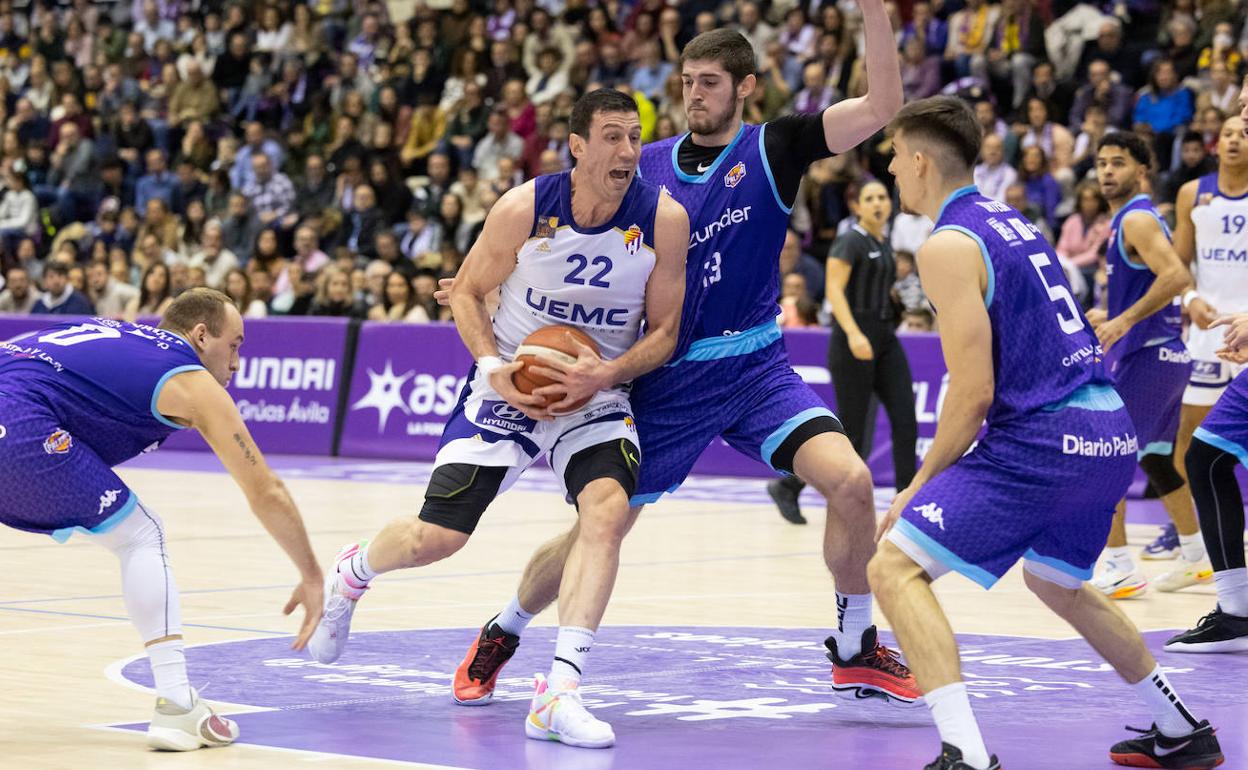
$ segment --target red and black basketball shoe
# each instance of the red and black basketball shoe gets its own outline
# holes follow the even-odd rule
[[[879,643],[876,627],[871,625],[863,632],[861,652],[847,660],[839,657],[835,635],[829,637],[824,641],[828,650],[827,657],[832,663],[833,690],[859,699],[882,697],[892,704],[905,707],[916,706],[923,694],[907,666],[902,662],[896,653]]]
[[[1214,729],[1207,721],[1201,721],[1195,731],[1185,736],[1170,738],[1161,733],[1154,724],[1148,731],[1128,727],[1127,729],[1140,733],[1139,737],[1117,743],[1110,749],[1110,757],[1113,762],[1123,766],[1180,770],[1208,770],[1222,764],[1224,760]]]
[[[492,619],[482,629],[480,635],[473,643],[456,671],[453,682],[453,696],[456,702],[462,705],[473,706],[486,705],[491,700],[499,674],[506,663],[514,654],[519,645],[520,637],[504,631]]]

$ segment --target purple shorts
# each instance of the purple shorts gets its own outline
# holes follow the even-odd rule
[[[1194,437],[1234,455],[1244,467],[1248,469],[1248,369],[1233,380],[1207,417],[1194,433]]]
[[[1112,371],[1116,387],[1134,424],[1140,447],[1140,457],[1149,454],[1167,455],[1173,452],[1173,443],[1178,428],[1183,395],[1190,379],[1191,357],[1182,341],[1177,339],[1158,345],[1140,348],[1114,361]]]

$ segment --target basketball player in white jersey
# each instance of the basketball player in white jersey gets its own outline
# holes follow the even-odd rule
[[[1182,302],[1191,320],[1186,345],[1193,359],[1189,384],[1184,392],[1174,454],[1176,468],[1186,478],[1185,457],[1194,432],[1243,366],[1219,359],[1216,352],[1224,346],[1222,329],[1209,326],[1220,314],[1248,312],[1248,140],[1244,137],[1245,121],[1237,115],[1224,120],[1218,142],[1218,171],[1186,183],[1179,191],[1176,204],[1175,250],[1192,271],[1195,287],[1184,294]],[[1146,547],[1143,558],[1180,558],[1177,567],[1154,580],[1154,586],[1162,591],[1172,591],[1212,580],[1213,574],[1199,530],[1185,537],[1181,530],[1197,527],[1196,520],[1179,523],[1179,531],[1172,534],[1168,526],[1156,543]]]
[[[572,113],[570,146],[577,163],[573,171],[540,177],[508,192],[493,207],[481,235],[460,270],[450,297],[460,335],[477,362],[447,424],[419,517],[396,518],[372,540],[347,545],[326,580],[325,614],[308,647],[318,662],[336,661],[346,645],[353,606],[377,574],[430,564],[456,553],[467,541],[489,503],[535,461],[545,455],[579,514],[579,534],[560,583],[560,628],[550,677],[539,676],[525,730],[529,737],[600,749],[615,743],[612,728],[586,711],[576,689],[613,586],[641,455],[624,384],[666,362],[675,347],[683,299],[689,227],[686,211],[672,198],[636,176],[641,128],[635,101],[618,91],[600,88],[579,99]],[[512,384],[517,347],[530,334],[553,323],[577,326],[596,342],[602,358],[586,345],[572,366],[550,360],[550,370],[535,369],[559,381],[524,396]],[[501,303],[491,323],[484,298],[501,288]],[[568,413],[567,407],[588,396],[588,403]],[[564,397],[546,408],[546,394]],[[643,317],[647,333],[639,339]]]

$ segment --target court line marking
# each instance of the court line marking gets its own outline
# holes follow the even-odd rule
[[[105,620],[121,621],[129,623],[130,619],[126,616],[122,616],[60,611],[8,606],[2,606],[0,611],[33,613],[58,616],[77,617]],[[276,636],[290,636],[290,633],[269,630],[183,622],[184,627],[266,634]]]

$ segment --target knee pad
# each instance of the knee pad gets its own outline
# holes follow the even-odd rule
[[[579,495],[589,483],[599,479],[607,478],[616,480],[630,499],[633,495],[637,484],[641,454],[637,446],[627,439],[623,438],[591,446],[576,453],[569,460],[565,469],[564,480],[570,502],[575,504]]]
[[[489,504],[494,500],[509,469],[505,467],[481,466],[463,463],[452,463],[436,466],[427,487],[424,504],[419,515],[421,520],[466,534],[471,535]]]
[[[1157,494],[1163,497],[1182,488],[1185,482],[1174,466],[1172,456],[1153,455],[1149,454],[1140,459],[1139,464],[1141,468],[1145,473]]]

